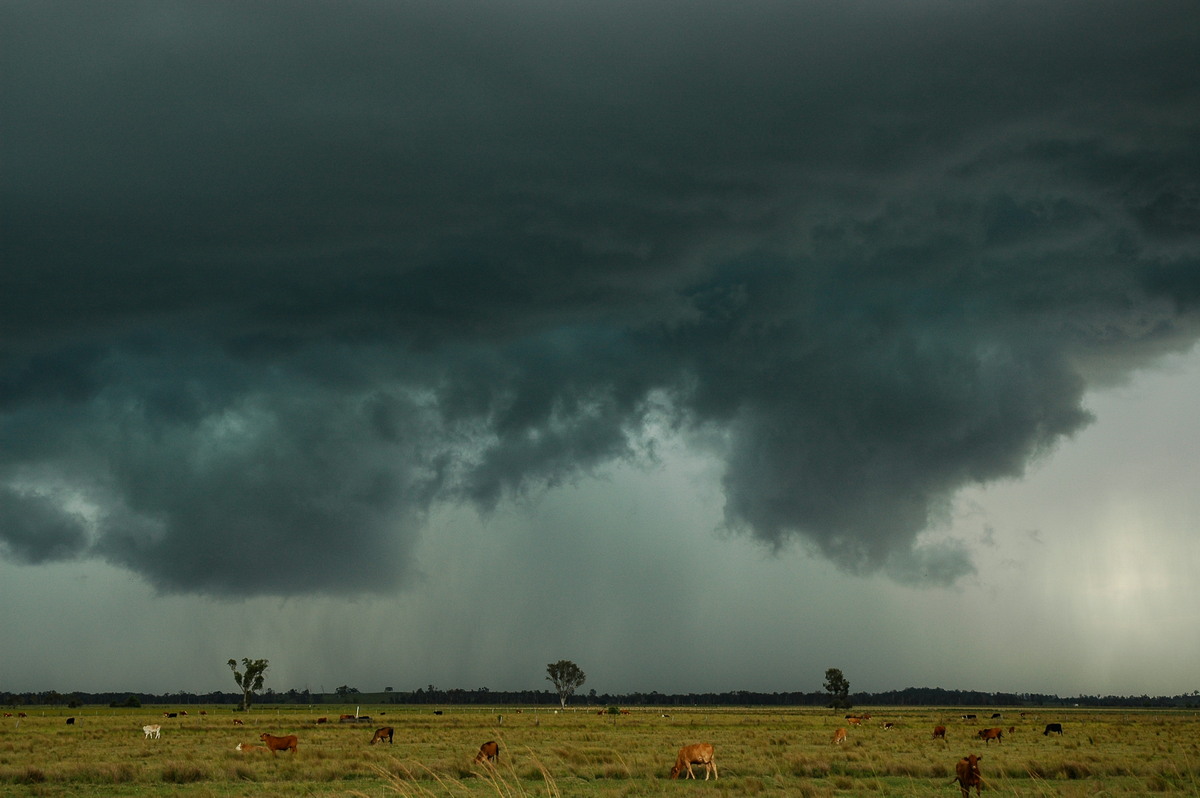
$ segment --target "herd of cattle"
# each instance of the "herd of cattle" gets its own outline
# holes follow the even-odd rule
[[[951,784],[958,783],[963,798],[967,798],[973,786],[978,797],[984,781],[979,764],[983,757],[971,753],[956,762],[956,774]],[[991,727],[978,730],[977,735],[987,745],[992,739],[1002,744],[1004,731],[1002,727]],[[863,722],[871,719],[870,713],[856,716],[846,715],[845,720],[849,726],[861,726]],[[1061,736],[1064,732],[1061,723],[1047,723],[1042,734],[1046,736],[1055,733]],[[846,741],[848,733],[846,728],[840,727],[835,730],[832,740],[833,744],[840,744]],[[945,740],[947,731],[945,725],[934,725],[931,738]],[[965,721],[976,720],[977,714],[962,714],[961,719]],[[891,730],[895,725],[890,722],[885,722],[880,725],[886,730]],[[993,713],[991,719],[998,719],[1002,717],[1000,713]],[[1009,726],[1008,730],[1011,735],[1015,730],[1015,726]]]
[[[669,774],[669,779],[696,778],[692,765],[703,765],[706,782],[710,776],[715,780],[719,778],[715,757],[714,746],[710,743],[699,743],[681,747]],[[972,787],[979,796],[984,781],[979,764],[981,756],[970,754],[956,762],[955,777],[950,783],[959,785],[963,798],[967,798]],[[294,734],[280,738],[264,732],[260,737],[265,746],[238,743],[236,751],[274,753],[283,749],[296,753],[298,740]],[[499,755],[499,745],[493,740],[482,744],[473,762],[496,762]],[[992,740],[1003,743],[1003,727],[991,727],[978,730],[977,735],[987,745]],[[368,744],[382,743],[386,739],[389,744],[393,743],[394,727],[387,726],[376,729]],[[861,715],[845,715],[848,726],[860,727],[872,717],[868,712]],[[1042,735],[1064,734],[1061,723],[1047,723]],[[838,744],[845,742],[848,737],[847,728],[840,727],[835,730],[832,742]],[[945,725],[934,725],[932,738],[945,740],[947,731]],[[369,716],[342,715],[339,722],[370,721]],[[156,724],[143,727],[147,737],[158,736],[160,727]],[[894,722],[883,722],[880,726],[885,730],[894,729]],[[975,714],[965,714],[960,717],[965,721],[978,719]],[[329,722],[326,717],[316,719],[317,724]],[[994,713],[991,719],[1000,719],[1001,713]],[[1016,730],[1011,725],[1008,730],[1010,734]]]
[[[719,778],[714,753],[714,746],[710,743],[699,743],[681,747],[669,774],[670,778],[696,778],[692,765],[704,766],[705,780]],[[958,783],[964,798],[973,786],[979,796],[984,780],[979,766],[982,756],[971,754],[956,762],[956,774],[951,784]],[[244,753],[267,753],[276,754],[280,751],[298,752],[298,739],[296,735],[277,736],[265,732],[259,735],[263,745],[237,743],[235,750]],[[496,741],[490,740],[481,745],[474,759],[474,763],[495,763],[498,759],[500,750]],[[987,745],[993,740],[1002,745],[1004,732],[1003,727],[990,727],[978,730],[977,735]],[[376,729],[368,744],[382,743],[385,739],[391,745],[394,741],[394,727],[385,726]],[[145,739],[161,739],[162,724],[147,724],[142,727]],[[872,717],[868,712],[860,715],[845,715],[847,726],[860,727]],[[1042,735],[1063,734],[1062,723],[1052,722],[1045,725]],[[343,715],[338,719],[340,723],[370,722],[370,716]],[[848,728],[840,727],[834,733],[831,743],[842,744],[848,739]],[[943,725],[934,725],[931,738],[946,741],[947,728]],[[188,715],[186,711],[164,713],[164,717],[171,718]],[[978,719],[976,714],[963,714],[960,719],[967,721]],[[885,730],[892,730],[895,724],[884,721],[880,726]],[[315,719],[317,724],[329,723],[327,716]],[[234,718],[233,725],[244,725],[243,721]],[[66,723],[73,725],[76,718],[68,717]],[[1001,713],[994,713],[991,719],[1000,719]],[[25,719],[26,713],[20,712],[17,717]],[[1009,726],[1008,733],[1014,733],[1015,727]],[[3,717],[12,717],[12,713],[5,712]],[[200,715],[208,714],[201,709]]]

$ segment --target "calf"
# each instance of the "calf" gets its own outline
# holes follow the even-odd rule
[[[936,725],[933,730],[932,736],[934,740],[939,738],[945,740],[946,731],[946,727],[943,725]]]
[[[961,759],[956,765],[956,777],[950,784],[957,782],[960,787],[962,798],[968,798],[971,786],[975,788],[977,797],[980,795],[983,781],[978,763],[982,758],[972,754]]]
[[[692,768],[693,763],[705,766],[705,780],[709,780],[710,770],[715,780],[719,777],[714,759],[714,747],[708,743],[700,743],[682,747],[678,753],[676,761],[670,772],[670,779],[677,779],[685,769],[688,778],[696,779]]]
[[[258,753],[265,754],[270,752],[270,749],[264,746],[251,744],[238,743],[235,750],[245,753]]]
[[[1050,723],[1045,726],[1044,736],[1048,736],[1051,732],[1061,735],[1063,734],[1063,729],[1061,723]]]
[[[393,743],[393,737],[394,729],[391,727],[383,727],[376,730],[369,744],[373,744],[377,742],[381,742],[386,738],[390,745]]]
[[[260,739],[265,743],[267,748],[275,755],[280,750],[289,750],[293,754],[297,753],[298,745],[298,739],[296,735],[280,736],[275,736],[265,732],[260,735]]]
[[[847,736],[847,729],[838,727],[835,731],[831,742],[835,744],[840,744],[846,740]]]
[[[479,750],[474,759],[474,763],[489,762],[497,762],[499,753],[499,745],[494,741],[488,741],[481,745]]]
[[[150,725],[144,725],[143,728],[145,738],[154,738],[156,739],[161,737],[161,724],[152,724]]]

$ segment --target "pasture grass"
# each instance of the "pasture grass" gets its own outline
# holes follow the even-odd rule
[[[232,713],[228,707],[187,707],[188,717],[164,719],[164,708],[25,708],[26,719],[4,718],[0,733],[0,796],[114,796],[222,798],[249,796],[358,796],[362,798],[635,798],[639,796],[675,796],[702,790],[723,798],[730,795],[835,798],[842,796],[958,796],[953,764],[966,753],[980,753],[988,794],[1004,796],[1200,796],[1200,714],[1193,710],[1024,710],[1004,710],[1002,719],[961,720],[959,709],[880,708],[840,746],[830,743],[834,728],[846,725],[840,714],[809,708],[634,709],[629,715],[597,715],[595,710],[444,707],[442,716],[425,707],[392,706],[363,708],[375,720],[360,724],[315,724],[317,716],[337,717],[354,709],[325,705],[314,707],[258,707],[249,713]],[[703,740],[715,744],[719,781],[670,781],[666,776],[678,747]],[[299,753],[275,755],[237,752],[236,743],[256,743],[261,732],[298,735]],[[497,767],[472,762],[480,744],[491,738],[501,743],[501,758]],[[376,727],[394,726],[396,744],[367,745]],[[987,725],[1005,728],[1004,742],[984,744],[975,733]],[[141,726],[160,722],[162,739],[144,739]],[[1061,721],[1066,734],[1043,736],[1044,724]],[[947,726],[947,741],[931,739],[936,723]]]

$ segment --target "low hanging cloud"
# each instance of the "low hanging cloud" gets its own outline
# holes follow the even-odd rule
[[[920,541],[959,488],[1022,475],[1027,465],[1089,423],[1084,392],[1192,345],[1200,332],[1200,18],[1192,5],[1031,4],[1020,16],[988,6],[762,3],[749,10],[722,3],[558,6],[456,3],[426,7],[300,3],[283,18],[245,4],[76,6],[66,24],[51,4],[6,8],[3,212],[7,220],[0,287],[0,554],[30,564],[95,556],[138,572],[161,590],[236,595],[389,591],[417,576],[411,552],[436,504],[468,502],[485,511],[517,493],[582,477],[611,461],[650,458],[656,433],[701,440],[724,465],[725,523],[777,550],[797,542],[854,574],[884,571],[900,581],[948,583],[973,569],[965,545]]]

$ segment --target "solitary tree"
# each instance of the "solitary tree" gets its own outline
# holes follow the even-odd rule
[[[566,700],[572,695],[575,690],[585,682],[586,674],[573,662],[566,660],[561,660],[547,665],[548,679],[554,684],[560,699],[560,705],[565,709]]]
[[[848,709],[851,705],[848,698],[849,690],[849,683],[839,668],[828,668],[825,674],[825,689],[830,695],[831,701],[830,706],[835,709]]]
[[[242,673],[237,670],[237,663],[234,659],[230,659],[227,664],[231,668],[236,682],[243,694],[241,708],[247,712],[250,708],[254,691],[262,688],[264,680],[264,674],[268,666],[268,659],[251,660],[243,657],[242,662],[246,672]]]

